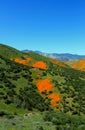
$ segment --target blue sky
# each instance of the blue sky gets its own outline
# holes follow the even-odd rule
[[[0,43],[3,43],[16,48],[20,50],[26,49],[35,50],[39,50],[45,52],[65,53],[80,54],[85,54],[85,1],[83,0],[0,0]]]

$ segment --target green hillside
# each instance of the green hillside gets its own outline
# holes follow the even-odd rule
[[[65,65],[65,63],[56,61],[59,64],[55,64],[55,62],[51,62],[51,59],[43,56],[41,56],[33,52],[25,53],[23,53],[11,47],[1,44],[0,45],[0,122],[4,122],[5,117],[8,121],[10,119],[8,118],[13,118],[13,121],[18,120],[20,124],[20,120],[19,119],[22,115],[23,124],[24,122],[24,127],[21,128],[21,130],[26,130],[29,125],[26,128],[25,123],[27,122],[31,122],[32,124],[31,119],[35,122],[35,126],[37,130],[56,130],[61,129],[59,130],[65,129],[70,130],[71,126],[73,128],[71,130],[81,130],[85,128],[85,122],[84,124],[85,116],[85,72],[82,72],[78,70],[75,70],[71,68],[67,65]],[[13,61],[15,60],[10,60],[11,57],[15,59],[15,58],[19,58],[19,60],[25,60],[24,55],[26,55],[31,58],[30,64],[29,61],[26,65],[21,62],[20,63]],[[45,68],[41,67],[37,67],[30,65],[36,62],[36,64],[39,60],[40,62],[38,63],[43,63]],[[9,121],[9,127],[8,125],[7,130],[11,129],[11,127],[15,128],[12,130],[18,129],[17,123],[16,121],[15,126],[11,125]],[[33,113],[30,117],[29,121],[28,120],[28,115],[26,120],[23,119],[25,113]],[[6,129],[5,125],[2,129],[1,125],[0,130],[6,130]],[[54,99],[48,98],[53,95],[54,96],[55,95]],[[49,126],[44,122],[50,122]],[[62,120],[65,116],[66,120]],[[43,88],[41,90],[39,86]],[[60,95],[60,98],[56,96]],[[36,117],[38,113],[39,117]],[[75,129],[78,127],[79,125],[79,129]],[[42,64],[39,65],[42,66]],[[36,123],[39,122],[39,124]],[[46,69],[45,67],[46,64]],[[66,126],[64,125],[67,124]]]
[[[0,44],[0,55],[3,56],[7,58],[14,57],[18,57],[19,58],[23,56],[22,52],[21,52],[16,49],[12,47],[6,46],[8,45]]]

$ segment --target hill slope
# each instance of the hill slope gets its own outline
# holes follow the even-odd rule
[[[85,82],[85,73],[78,71],[72,69],[67,66],[63,66],[56,64],[54,63],[56,62],[50,62],[48,58],[45,58],[33,52],[26,54],[32,58],[36,58],[32,60],[29,67],[29,63],[25,65],[25,63],[23,66],[22,62],[16,62],[16,60],[10,61],[10,57],[8,60],[7,58],[11,56],[9,55],[13,52],[14,57],[12,58],[15,58],[17,54],[20,54],[20,56],[24,57],[24,53],[22,53],[16,50],[11,49],[10,47],[4,46],[4,47],[6,51],[5,52],[3,48],[4,54],[2,57],[2,51],[0,54],[1,77],[1,89],[0,87],[1,93],[1,98],[3,102],[2,103],[12,102],[13,103],[19,102],[21,101],[17,101],[22,92],[25,91],[27,92],[28,88],[28,85],[30,88],[31,86],[30,91],[34,91],[33,95],[35,95],[35,97],[39,96],[40,103],[42,103],[42,101],[46,100],[50,93],[60,93],[61,95],[61,100],[60,107],[56,108],[61,110],[62,111],[66,112],[66,113],[71,112],[72,114],[76,112],[77,113],[84,113],[85,111],[82,111],[83,108],[84,110],[84,105],[83,100],[81,104],[80,100],[85,97],[83,94],[84,94],[85,86],[84,88]],[[54,88],[49,90],[45,89],[45,90],[41,92],[45,92],[42,96],[37,88],[40,80],[42,81],[44,85],[43,85],[44,87],[46,83],[44,83],[44,80],[47,79],[48,85],[49,87],[49,84],[53,83]],[[39,60],[41,60],[41,62],[36,62],[38,64],[37,66],[33,66],[33,62],[35,63],[36,59]],[[42,63],[44,64],[44,63],[46,64],[46,68],[41,67]],[[22,102],[26,105],[24,99],[22,99]],[[6,52],[8,51],[9,56],[4,53],[8,53]],[[29,95],[27,99],[26,98],[27,102],[29,99]],[[14,93],[14,95],[10,95],[10,93]],[[80,99],[78,96],[79,94],[81,97]],[[82,107],[78,107],[80,106],[80,103]],[[21,97],[21,98],[25,96],[25,95]],[[37,98],[33,98],[33,100],[35,99]],[[37,101],[36,99],[35,103]],[[39,66],[40,63],[40,68]],[[47,103],[47,105],[46,108],[48,105]],[[4,76],[4,80],[3,78]],[[3,100],[4,98],[4,102]]]
[[[67,115],[70,116],[74,115],[81,116],[85,116],[85,72],[82,72],[78,70],[73,69],[66,65],[65,63],[41,56],[40,55],[33,52],[27,53],[23,53],[15,49],[11,49],[11,48],[4,45],[0,47],[2,49],[3,46],[3,55],[1,50],[0,52],[0,116],[11,114],[16,114],[21,115],[19,114],[27,113],[30,111],[38,112],[41,111],[41,112],[50,111],[49,116],[48,119],[46,114],[45,120],[51,121],[55,124],[53,120],[53,115],[56,115],[55,117],[54,117],[57,123],[56,117],[59,116],[62,120],[63,116],[63,113]],[[59,115],[57,115],[57,111],[58,112],[62,113]],[[50,115],[52,112],[56,113],[51,115]],[[68,118],[66,115],[66,119],[69,119]]]
[[[23,53],[12,47],[6,46],[8,45],[0,44],[0,55],[6,57],[6,58],[15,57],[19,57],[19,58],[23,56]]]
[[[85,71],[85,59],[82,59],[77,61],[73,64],[72,68],[77,69],[81,69],[79,70]]]

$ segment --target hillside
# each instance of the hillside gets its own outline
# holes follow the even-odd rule
[[[77,69],[84,71],[85,71],[85,59],[82,59],[77,61],[73,64],[72,68]]]
[[[22,53],[14,48],[12,47],[6,46],[8,45],[0,44],[0,55],[5,57],[9,59],[11,58],[9,57],[18,57],[19,58],[23,56],[23,53]]]
[[[0,117],[3,119],[4,116],[8,117],[8,115],[17,116],[23,115],[26,113],[34,112],[36,117],[32,117],[34,121],[37,117],[36,113],[43,113],[42,116],[43,117],[39,116],[42,122],[44,122],[42,120],[48,121],[53,124],[53,126],[52,130],[56,130],[57,127],[61,127],[64,128],[64,125],[62,121],[64,117],[66,117],[66,121],[69,126],[73,125],[74,128],[73,124],[68,123],[69,120],[78,120],[78,125],[82,128],[84,128],[85,124],[80,123],[84,120],[85,114],[85,72],[73,69],[67,65],[63,62],[57,61],[40,55],[33,52],[23,53],[11,47],[6,46],[1,44],[0,47]],[[60,124],[61,125],[57,126],[56,122],[58,122],[57,117],[58,117],[60,121]],[[46,123],[46,129],[41,125],[42,126],[44,130],[48,130]],[[53,119],[53,115],[55,115],[54,118],[56,119]],[[48,112],[49,116],[46,116]],[[82,121],[80,121],[80,116]],[[56,126],[56,128],[53,127]],[[40,130],[40,128],[37,129]]]
[[[69,61],[65,62],[67,65],[74,69],[79,70],[85,72],[85,59],[80,59],[82,60],[77,60]]]

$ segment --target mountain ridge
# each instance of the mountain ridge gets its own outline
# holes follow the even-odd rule
[[[29,52],[34,52],[41,55],[51,58],[53,58],[57,60],[66,61],[75,60],[79,60],[85,58],[85,55],[74,54],[66,53],[46,53],[39,51],[26,50],[28,49],[24,50],[21,51],[26,53]]]

